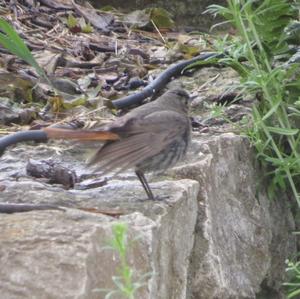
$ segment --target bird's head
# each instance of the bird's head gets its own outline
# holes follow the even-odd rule
[[[163,105],[168,105],[169,109],[181,111],[187,113],[189,108],[190,102],[190,96],[185,90],[181,89],[172,89],[164,93],[160,98],[160,100],[165,104]]]

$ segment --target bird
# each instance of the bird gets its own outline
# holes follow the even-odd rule
[[[146,172],[160,173],[173,166],[186,154],[191,138],[191,125],[188,113],[190,98],[189,94],[183,89],[172,89],[163,94],[154,101],[135,108],[125,115],[115,120],[111,123],[101,129],[102,132],[111,133],[117,135],[119,139],[106,141],[103,145],[89,161],[88,165],[92,165],[104,175],[113,171],[117,173],[129,168],[134,168],[135,173],[140,181],[149,199],[154,200],[155,198],[145,176]]]
[[[75,139],[79,141],[100,141],[104,142],[103,144],[89,160],[88,165],[93,167],[95,171],[100,171],[103,176],[111,172],[116,174],[129,168],[133,168],[147,195],[148,199],[155,200],[153,193],[145,177],[145,173],[149,172],[160,173],[173,166],[186,154],[191,138],[191,124],[188,114],[190,99],[189,94],[183,89],[171,89],[164,93],[154,101],[145,104],[133,109],[126,114],[116,119],[110,123],[94,130],[74,130],[51,127],[47,127],[40,130],[32,130],[19,132],[0,138],[0,154],[9,146],[18,142],[30,140],[41,141],[46,141],[50,139]]]

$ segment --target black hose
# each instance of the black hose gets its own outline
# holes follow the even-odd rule
[[[137,93],[112,101],[113,106],[118,109],[126,108],[127,107],[140,104],[144,99],[153,95],[163,88],[171,79],[173,77],[181,75],[183,70],[188,66],[198,61],[202,61],[211,58],[219,58],[223,57],[223,54],[213,53],[206,53],[197,56],[191,59],[180,62],[168,68],[164,71],[154,80],[148,85],[144,89]],[[207,67],[209,65],[205,64],[203,66]]]
[[[130,95],[120,99],[112,101],[112,103],[117,109],[121,109],[127,107],[140,104],[144,99],[153,95],[159,91],[174,77],[181,75],[184,69],[188,66],[199,61],[204,61],[210,58],[220,58],[224,56],[224,54],[212,53],[206,53],[197,56],[191,59],[180,62],[168,68],[164,71],[154,80],[141,91],[135,94]],[[23,131],[11,134],[4,137],[0,138],[0,156],[2,155],[7,147],[19,142],[30,141],[46,142],[48,140],[47,133],[42,130],[31,130],[27,131]],[[204,67],[211,65],[210,63],[204,63],[203,66]]]
[[[14,133],[0,138],[0,156],[4,153],[5,149],[9,146],[15,144],[19,142],[30,141],[46,142],[48,139],[46,132],[42,130],[30,130],[28,131],[23,131]]]

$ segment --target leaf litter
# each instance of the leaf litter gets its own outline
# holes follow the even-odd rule
[[[110,106],[111,101],[139,91],[172,63],[191,58],[202,52],[210,51],[210,37],[203,34],[189,34],[177,31],[170,15],[164,10],[159,8],[145,9],[126,14],[116,10],[106,11],[93,8],[90,4],[81,5],[72,0],[48,0],[34,1],[30,0],[20,1],[0,0],[0,16],[12,25],[24,41],[59,93],[54,93],[52,87],[36,73],[36,70],[17,57],[12,55],[0,45],[0,134],[27,129],[34,129],[60,123],[66,128],[70,127],[74,129],[79,127],[92,128],[112,120],[118,112]],[[189,78],[186,82],[190,90],[197,90],[197,80],[193,84]]]

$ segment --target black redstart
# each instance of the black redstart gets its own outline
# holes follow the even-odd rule
[[[155,199],[144,175],[145,172],[161,172],[172,166],[184,156],[190,143],[191,133],[191,127],[190,120],[188,116],[189,96],[187,92],[181,89],[175,89],[168,91],[154,101],[143,105],[134,109],[127,114],[117,119],[101,129],[101,131],[117,135],[120,139],[107,141],[89,161],[89,165],[95,165],[96,169],[101,171],[105,174],[112,171],[120,172],[125,169],[133,167],[146,192],[149,199]]]

